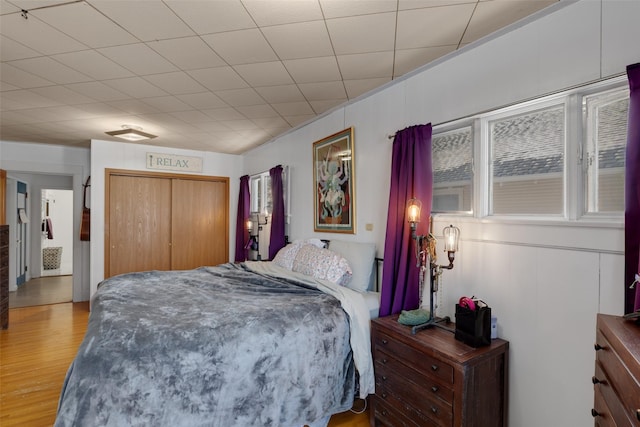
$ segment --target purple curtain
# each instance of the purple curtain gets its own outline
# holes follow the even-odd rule
[[[628,124],[626,154],[625,174],[625,314],[640,309],[640,284],[636,284],[635,289],[629,288],[630,284],[634,282],[636,273],[640,273],[640,186],[640,63],[627,66],[630,94],[630,100],[628,114]]]
[[[431,124],[410,127],[396,133],[393,145],[391,172],[391,183],[385,244],[383,273],[381,289],[381,301],[379,315],[384,316],[418,308],[419,304],[419,281],[413,240],[411,236],[410,226],[406,219],[406,204],[409,199],[416,198],[422,202],[421,220],[417,229],[417,235],[426,235],[429,231],[429,219],[432,201],[432,172],[431,145],[432,129]]]
[[[239,192],[237,213],[236,232],[235,257],[235,262],[241,262],[246,260],[247,251],[245,247],[248,241],[249,236],[246,227],[246,222],[250,214],[250,207],[249,176],[245,175],[240,178],[240,188]]]
[[[285,246],[285,220],[284,197],[282,175],[283,169],[281,165],[278,165],[270,170],[272,201],[273,205],[272,210],[270,239],[269,250],[269,259],[272,260],[280,249]]]

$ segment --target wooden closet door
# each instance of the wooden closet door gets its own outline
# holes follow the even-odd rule
[[[228,183],[221,181],[212,181],[173,179],[172,222],[172,269],[177,270],[196,268],[202,266],[212,266],[228,262],[228,193]]]
[[[109,257],[107,277],[129,272],[152,270],[171,270],[171,179],[131,176],[111,175],[109,181],[109,229],[107,234],[109,238]]]

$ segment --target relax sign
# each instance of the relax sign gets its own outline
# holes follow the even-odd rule
[[[202,158],[156,153],[147,153],[146,164],[147,169],[173,170],[174,171],[202,172]]]

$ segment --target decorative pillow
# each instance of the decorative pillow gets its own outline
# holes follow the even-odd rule
[[[346,259],[352,270],[352,278],[347,287],[359,291],[365,291],[373,289],[371,285],[372,279],[372,272],[374,269],[376,248],[374,243],[351,242],[338,240],[330,240],[329,247],[330,250],[339,254]]]
[[[319,279],[325,279],[340,285],[345,286],[350,282],[352,273],[351,269],[346,259],[334,252],[311,245],[305,245],[300,247],[294,260],[292,270]]]
[[[298,243],[294,243],[287,245],[278,251],[278,252],[272,261],[273,263],[289,270],[292,270],[294,261],[299,250],[305,243],[300,242]]]

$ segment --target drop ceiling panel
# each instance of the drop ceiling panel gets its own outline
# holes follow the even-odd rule
[[[308,101],[312,101],[336,99],[348,97],[347,96],[342,80],[337,82],[329,82],[307,83],[301,84],[299,85],[300,89]]]
[[[256,90],[262,97],[265,100],[269,103],[280,103],[304,101],[305,99],[302,93],[297,85],[284,85],[280,86],[276,86],[256,88]]]
[[[350,80],[372,78],[391,78],[393,74],[394,56],[393,50],[385,52],[381,52],[345,55],[339,55],[337,58],[342,77],[346,80]]]
[[[225,102],[213,93],[209,92],[201,92],[190,94],[178,95],[177,98],[186,103],[192,107],[200,110],[204,110],[213,108],[217,108],[226,107],[227,105]]]
[[[398,4],[398,0],[354,1],[326,0],[319,0],[321,5],[322,10],[326,19],[351,16],[373,14],[385,12],[395,12]],[[424,0],[420,0],[423,6],[424,6]]]
[[[347,80],[344,81],[345,88],[348,96],[351,99],[355,98],[373,89],[389,82],[392,79],[384,78],[373,78],[371,79]]]
[[[52,81],[58,84],[64,84],[91,81],[92,78],[64,65],[59,62],[54,60],[49,57],[34,58],[12,61],[11,65],[33,74]]]
[[[382,13],[378,14],[350,17],[331,19],[327,20],[327,25],[334,48],[337,55],[371,52],[390,51],[394,50],[395,37],[396,13]]]
[[[29,48],[28,47],[1,34],[0,35],[0,61],[10,61],[20,59],[30,58],[40,56],[40,54],[34,50]]]
[[[261,32],[257,29],[248,29],[246,30],[233,31],[202,36],[203,40],[225,61],[230,65],[234,65],[251,63],[272,61],[278,59],[275,53]]]
[[[141,100],[155,108],[159,111],[167,113],[169,112],[184,111],[192,109],[188,104],[173,96],[162,96],[160,97],[145,98]]]
[[[449,46],[396,50],[395,54],[394,73],[394,79],[418,68],[423,65],[443,56],[456,50],[456,45],[449,45]]]
[[[147,45],[178,67],[184,70],[193,70],[214,67],[218,67],[226,65],[224,61],[199,37],[188,37],[184,38],[148,42]]]
[[[103,55],[130,71],[139,75],[145,75],[178,71],[178,68],[165,59],[146,45],[138,43],[138,44],[105,48],[97,50]]]
[[[190,0],[165,0],[165,2],[184,22],[198,34],[208,34],[242,29],[255,28],[256,24],[246,10],[242,3],[238,0],[220,0],[212,1]]]
[[[54,82],[42,78],[13,66],[9,63],[0,63],[0,77],[2,81],[14,86],[21,88],[29,88],[54,85]]]
[[[62,105],[68,106],[94,102],[94,100],[79,93],[71,90],[63,86],[46,86],[48,87],[32,88],[30,91],[39,95],[53,100]],[[76,110],[68,110],[71,111],[76,112]]]
[[[128,78],[105,80],[104,84],[130,96],[136,98],[146,98],[169,95],[168,93],[141,77],[132,77]]]
[[[236,89],[221,91],[215,93],[228,104],[234,107],[252,105],[258,105],[264,103],[264,101],[255,90],[251,88],[245,89]]]
[[[90,50],[79,51],[79,52],[68,53],[52,56],[55,60],[88,76],[95,80],[114,79],[134,76],[132,72],[107,58],[96,51]]]
[[[404,49],[441,46],[446,45],[459,44],[475,7],[475,3],[450,6],[445,6],[403,11],[398,12],[398,25],[396,49]]]
[[[101,82],[94,81],[94,82],[77,83],[65,85],[67,88],[98,101],[111,101],[130,98],[129,96],[112,88]]]
[[[168,7],[163,2],[132,0],[92,0],[91,4],[108,17],[116,22],[126,30],[142,41],[148,41],[193,36],[194,32]]]
[[[170,94],[176,95],[181,94],[186,94],[202,92],[205,88],[185,72],[173,72],[169,73],[157,74],[145,76],[144,79],[153,85],[158,87]]]
[[[256,87],[282,85],[293,83],[293,81],[288,73],[286,69],[280,61],[273,61],[275,62],[270,62],[251,64],[237,65],[233,67],[244,80],[251,86]]]
[[[220,67],[216,68],[189,71],[189,74],[197,81],[208,89],[213,91],[245,88],[249,86],[233,68],[229,67]]]
[[[244,0],[243,4],[254,20],[259,26],[268,26],[316,20],[323,20],[323,15],[317,0],[298,0],[294,1],[288,0],[271,0],[267,1],[261,0]]]
[[[308,22],[267,27],[261,28],[264,35],[277,54],[281,60],[328,56],[333,55],[333,50],[329,36],[324,22],[320,21]]]
[[[297,83],[304,83],[328,81],[335,81],[341,79],[340,71],[337,64],[335,56],[320,57],[297,59],[282,61],[289,73]]]
[[[59,31],[34,17],[27,19],[22,18],[19,13],[14,14],[0,16],[0,27],[3,35],[12,39],[44,55],[49,55],[80,50],[89,48],[88,46]]]
[[[139,41],[120,26],[86,3],[82,2],[65,4],[61,6],[35,10],[29,12],[29,17],[34,16],[51,26],[92,48],[134,43]]]

